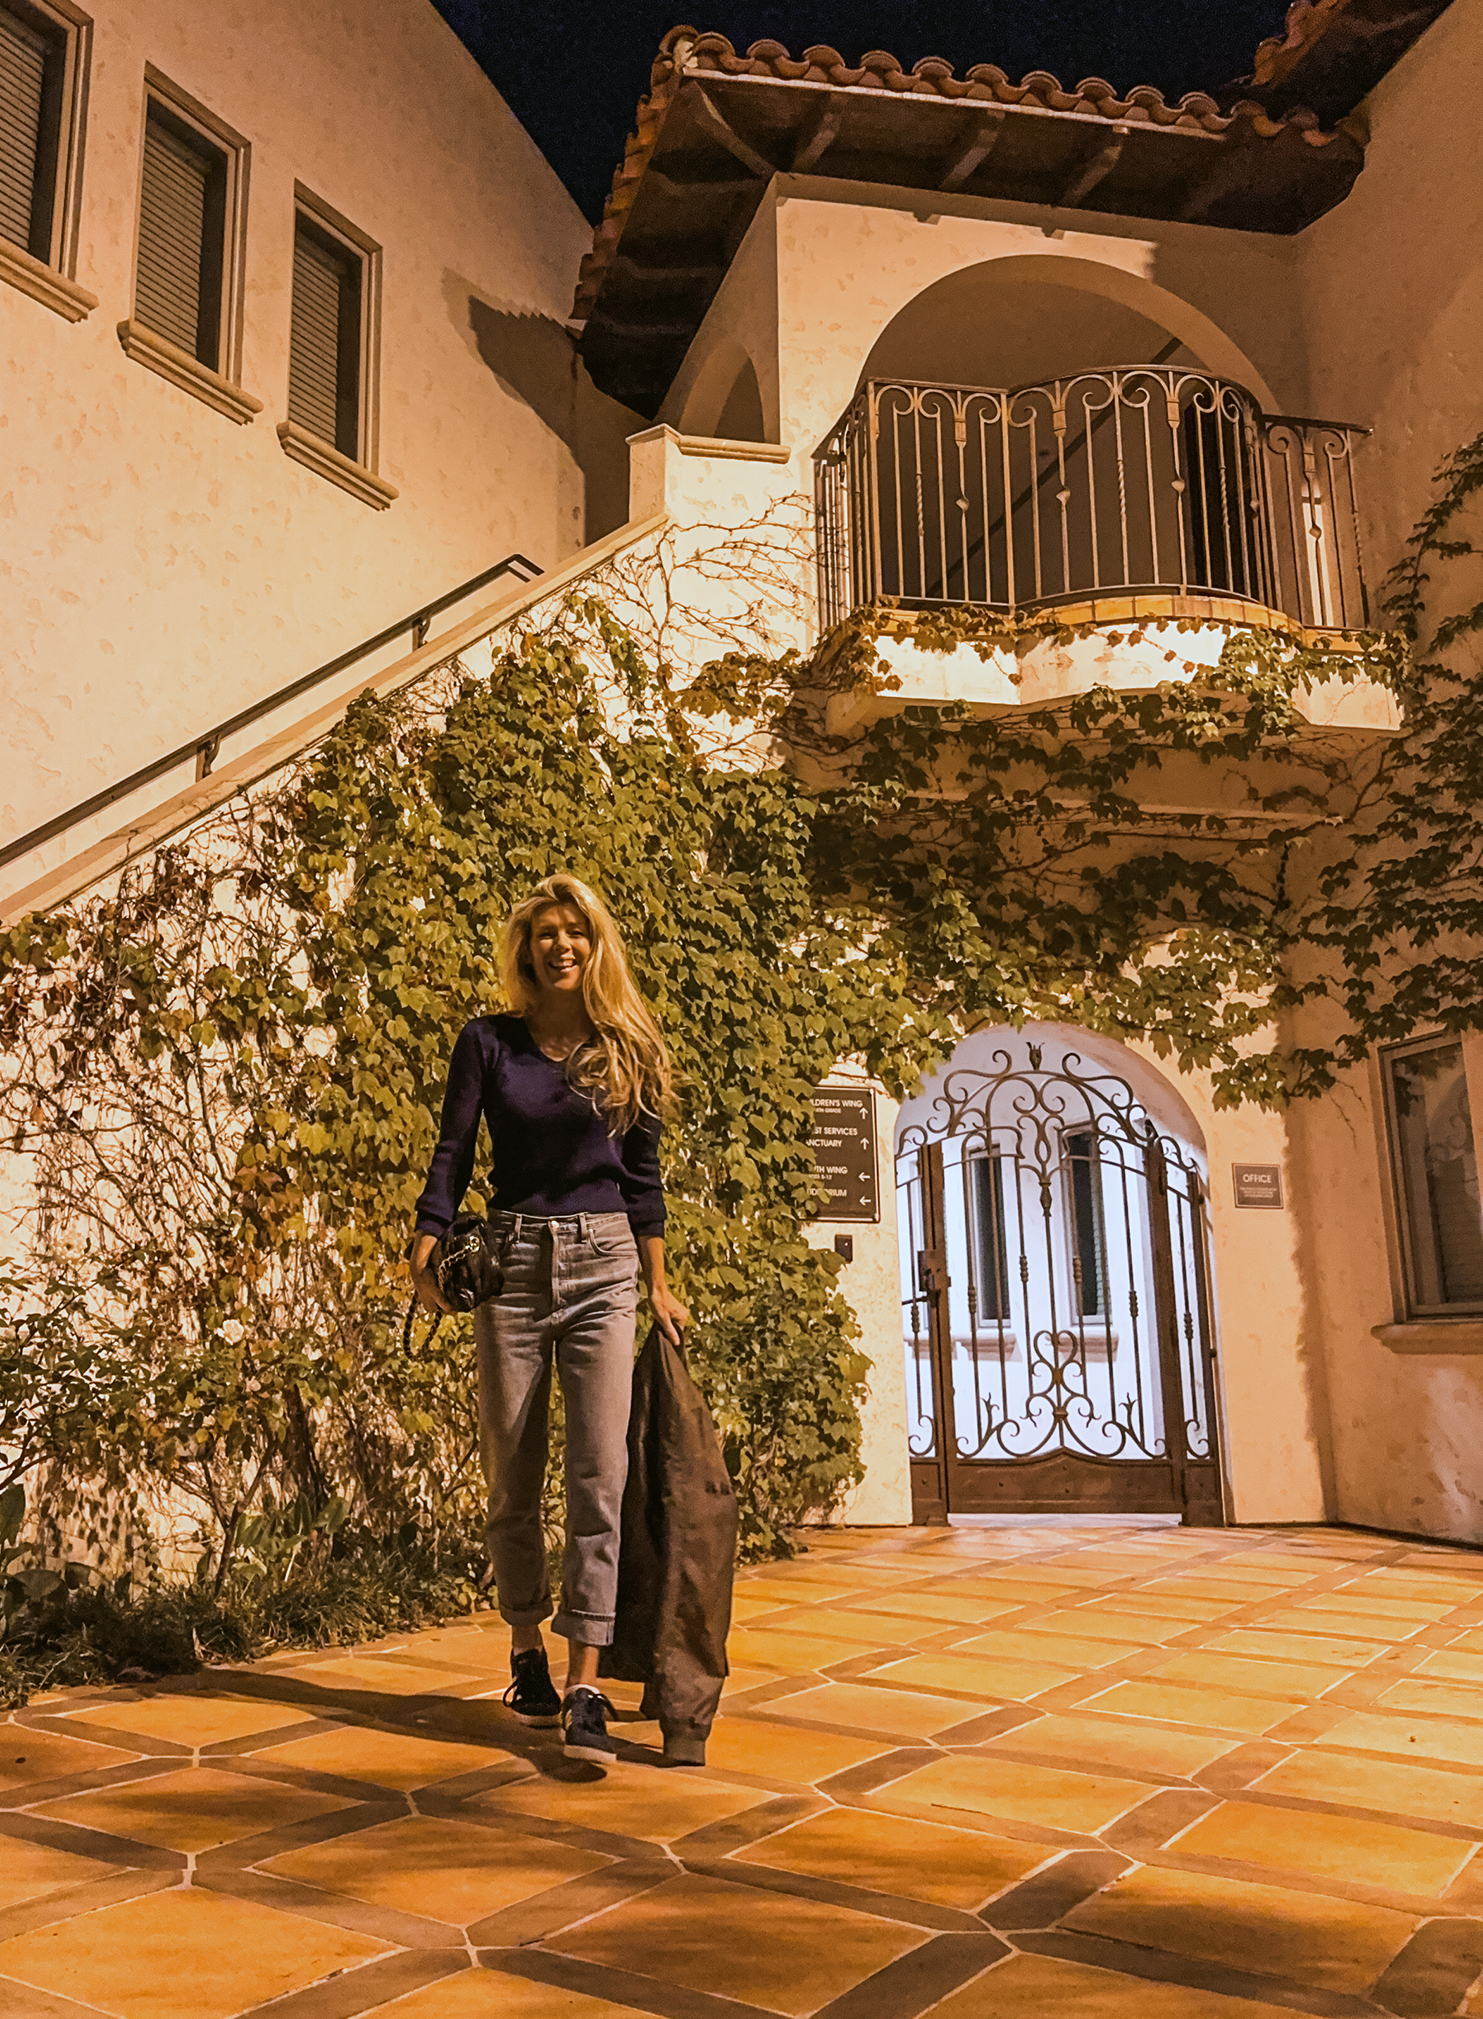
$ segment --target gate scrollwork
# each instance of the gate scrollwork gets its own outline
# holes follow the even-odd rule
[[[1029,1044],[1026,1065],[1002,1048],[992,1054],[992,1070],[950,1067],[925,1112],[909,1122],[898,1143],[904,1259],[903,1314],[915,1458],[938,1455],[940,1420],[952,1421],[951,1462],[978,1465],[1030,1460],[1057,1454],[1102,1461],[1167,1460],[1175,1422],[1181,1462],[1211,1454],[1202,1177],[1191,1151],[1157,1126],[1128,1083],[1067,1053],[1054,1068]],[[922,1150],[940,1145],[945,1235],[945,1286],[923,1280]],[[943,1339],[934,1379],[927,1324],[935,1290]]]

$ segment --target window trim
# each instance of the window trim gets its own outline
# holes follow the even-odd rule
[[[49,24],[62,38],[63,60],[58,129],[55,140],[49,250],[46,259],[0,239],[0,278],[70,321],[80,321],[98,305],[98,298],[76,282],[82,175],[93,28],[92,20],[66,0],[5,0],[22,20],[28,13]]]
[[[1449,1319],[1413,1319],[1371,1327],[1371,1336],[1397,1355],[1454,1356],[1458,1355],[1483,1356],[1483,1320],[1460,1317]]]
[[[130,275],[130,317],[116,327],[124,353],[239,424],[250,422],[264,404],[241,388],[245,298],[246,230],[251,147],[248,141],[207,108],[147,63],[140,111],[133,238]],[[195,131],[206,145],[225,156],[226,166],[218,359],[216,370],[138,321],[136,312],[146,131],[151,103],[158,103],[169,119]]]
[[[1433,1337],[1441,1327],[1483,1326],[1483,1300],[1443,1305],[1421,1305],[1414,1294],[1416,1275],[1405,1173],[1402,1169],[1390,1063],[1394,1059],[1454,1041],[1460,1045],[1476,1157],[1483,1134],[1483,1040],[1474,1034],[1450,1032],[1437,1027],[1416,1032],[1406,1040],[1379,1047],[1374,1055],[1380,1129],[1385,1220],[1393,1262],[1394,1324],[1371,1330],[1394,1350],[1409,1350],[1395,1335],[1404,1330]],[[1438,1350],[1435,1346],[1412,1345],[1412,1351]]]
[[[296,180],[294,187],[293,237],[296,242],[300,215],[308,220],[316,232],[333,240],[360,268],[360,327],[358,339],[358,456],[350,457],[294,421],[286,419],[276,429],[284,453],[375,509],[386,509],[401,493],[378,474],[380,384],[382,247],[314,192]]]

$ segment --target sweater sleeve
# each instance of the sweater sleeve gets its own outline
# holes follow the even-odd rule
[[[453,1052],[442,1111],[440,1138],[432,1157],[427,1180],[416,1207],[416,1231],[443,1235],[452,1223],[472,1176],[481,1116],[485,1061],[478,1024],[470,1021],[461,1032]]]
[[[625,1174],[624,1188],[625,1206],[635,1239],[664,1236],[666,1214],[658,1152],[662,1129],[657,1118],[644,1116],[623,1137],[622,1158]]]

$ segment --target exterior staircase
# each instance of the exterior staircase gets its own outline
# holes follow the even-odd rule
[[[0,846],[0,925],[65,902],[114,875],[133,858],[178,836],[231,799],[252,790],[292,764],[342,720],[351,702],[364,693],[386,696],[404,689],[665,527],[669,516],[663,512],[626,524],[549,571],[516,553],[357,646],[34,829]],[[343,677],[408,635],[413,649],[358,681]],[[448,629],[431,636],[436,618],[499,583],[496,593]],[[223,748],[266,722],[269,732],[222,759]],[[193,766],[194,778],[169,790],[170,779]],[[316,698],[340,681],[331,699]]]

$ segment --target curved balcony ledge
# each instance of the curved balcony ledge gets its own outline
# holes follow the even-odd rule
[[[1101,366],[1040,385],[1006,389],[868,380],[814,456],[821,626],[827,630],[853,610],[888,602],[909,610],[944,605],[1010,612],[1086,607],[1094,622],[1120,622],[1157,605],[1220,622],[1279,624],[1319,636],[1352,632],[1370,625],[1362,562],[1354,448],[1366,431],[1348,424],[1266,414],[1246,388],[1182,366]]]
[[[1285,612],[1249,598],[1215,593],[1160,591],[1118,591],[1065,600],[1052,599],[1022,607],[1019,613],[1037,630],[1053,624],[1061,628],[1186,620],[1237,625],[1279,632],[1308,647],[1341,650],[1352,634],[1334,627],[1309,626]],[[887,627],[906,636],[917,626],[918,611],[902,609],[891,612]]]
[[[1283,613],[1240,599],[1149,594],[1091,599],[1043,613],[1052,630],[1035,627],[997,645],[986,660],[970,641],[944,653],[915,643],[916,616],[893,611],[877,649],[897,685],[888,691],[836,694],[826,705],[826,726],[832,734],[846,735],[907,706],[956,704],[987,712],[1054,706],[1101,686],[1123,693],[1152,692],[1162,685],[1186,683],[1215,670],[1234,626],[1276,631],[1302,643],[1342,647],[1342,634],[1311,631]],[[1346,732],[1367,738],[1398,733],[1402,725],[1399,705],[1390,690],[1366,678],[1335,680],[1300,684],[1294,701],[1297,712],[1316,732]],[[1179,621],[1198,623],[1198,630],[1174,630]]]

